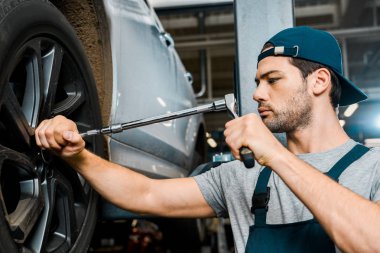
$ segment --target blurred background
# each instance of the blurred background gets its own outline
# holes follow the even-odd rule
[[[380,25],[380,0],[294,0],[294,17],[296,26],[306,25],[331,32],[338,40],[342,49],[345,75],[366,92],[369,97],[367,101],[347,107],[341,107],[339,113],[341,124],[352,138],[369,146],[380,146]],[[222,98],[224,94],[232,92],[234,83],[235,40],[234,21],[234,10],[233,1],[223,0],[150,0],[164,27],[174,38],[176,48],[187,69],[193,76],[195,90],[199,95],[198,102],[203,103],[216,99]],[[224,150],[221,133],[228,118],[225,112],[205,115],[207,129],[209,133],[209,147],[217,152]]]

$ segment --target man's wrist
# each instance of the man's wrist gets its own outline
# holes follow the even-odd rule
[[[275,153],[268,161],[266,165],[274,170],[277,166],[281,166],[288,163],[290,159],[294,158],[294,156],[289,150],[282,146],[281,149],[276,152]]]
[[[79,171],[79,170],[87,164],[90,159],[91,155],[93,155],[91,152],[86,149],[84,149],[75,155],[66,157],[62,157],[62,159],[66,161],[70,166]]]

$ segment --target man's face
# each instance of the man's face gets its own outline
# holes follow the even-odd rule
[[[307,80],[303,79],[299,70],[289,62],[289,58],[285,57],[280,57],[270,56],[260,61],[255,79],[257,87],[253,97],[258,103],[258,110],[261,117],[266,126],[274,133],[285,132],[290,132],[302,129],[308,126],[311,120],[311,97],[308,93],[308,89]]]

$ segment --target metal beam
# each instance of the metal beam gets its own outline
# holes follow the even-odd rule
[[[365,37],[366,40],[371,39],[367,37],[373,37],[376,35],[380,35],[380,26],[375,26],[371,27],[363,27],[353,28],[334,30],[330,30],[328,31],[338,39],[343,38],[350,38]]]
[[[233,46],[235,42],[235,40],[233,39],[224,39],[222,40],[202,41],[186,42],[182,42],[178,43],[177,42],[175,46],[177,50],[197,50],[209,48],[218,47]]]

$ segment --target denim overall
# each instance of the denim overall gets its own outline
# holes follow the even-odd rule
[[[259,176],[252,200],[251,212],[255,215],[255,224],[249,228],[249,236],[246,248],[245,253],[269,253],[273,252],[280,253],[335,253],[335,247],[333,242],[328,236],[316,219],[307,220],[305,221],[286,224],[266,224],[266,216],[268,208],[268,204],[270,195],[270,189],[267,185],[272,171],[269,168],[265,167]],[[342,172],[352,163],[358,159],[370,149],[361,145],[357,145],[337,162],[326,174],[338,183],[338,179]]]

